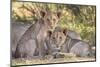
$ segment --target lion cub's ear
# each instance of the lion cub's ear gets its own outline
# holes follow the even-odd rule
[[[42,10],[40,12],[41,18],[45,18],[43,17],[47,14],[46,11]]]
[[[48,31],[47,34],[50,38],[52,34],[52,31]]]
[[[65,27],[63,30],[63,32],[67,37],[68,31]]]
[[[57,13],[57,17],[60,18],[61,16],[61,11],[58,11]]]

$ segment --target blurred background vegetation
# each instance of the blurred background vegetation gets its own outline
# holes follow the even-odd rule
[[[96,31],[96,8],[95,6],[87,5],[80,5],[64,4],[54,4],[40,3],[24,2],[17,2],[13,1],[12,4],[12,22],[17,22],[26,23],[30,24],[31,23],[37,19],[37,16],[34,11],[38,9],[37,8],[39,9],[50,10],[54,12],[55,11],[56,11],[60,10],[62,13],[61,18],[59,22],[59,25],[63,27],[67,28],[71,30],[73,30],[79,33],[84,41],[88,42],[90,45],[94,46],[95,44],[95,40],[96,34],[95,29]]]

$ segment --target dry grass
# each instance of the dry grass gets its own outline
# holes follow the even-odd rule
[[[28,60],[17,59],[13,59],[12,62],[12,66],[19,65],[26,65],[39,64],[44,64],[53,63],[57,63],[70,62],[74,62],[87,61],[95,61],[96,59],[92,57],[93,58],[88,58],[84,57],[86,58],[78,57],[67,57],[69,56],[63,58],[49,59],[41,59],[43,60],[38,59]]]

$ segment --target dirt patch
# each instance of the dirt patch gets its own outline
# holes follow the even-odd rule
[[[42,60],[38,59],[33,60],[35,59],[31,60],[19,59],[13,59],[12,62],[12,66],[19,65],[26,65],[39,64],[44,64],[53,63],[57,63],[70,62],[80,62],[84,61],[82,62],[87,61],[93,61],[97,60],[93,57],[89,58],[75,57],[63,57],[65,58],[61,58],[51,59],[46,59]]]

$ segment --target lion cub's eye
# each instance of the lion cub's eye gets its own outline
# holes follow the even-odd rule
[[[55,39],[55,37],[52,38]]]
[[[49,21],[49,18],[47,18],[47,21]]]
[[[56,21],[56,19],[53,19],[53,21]]]
[[[59,38],[62,39],[62,37]]]

